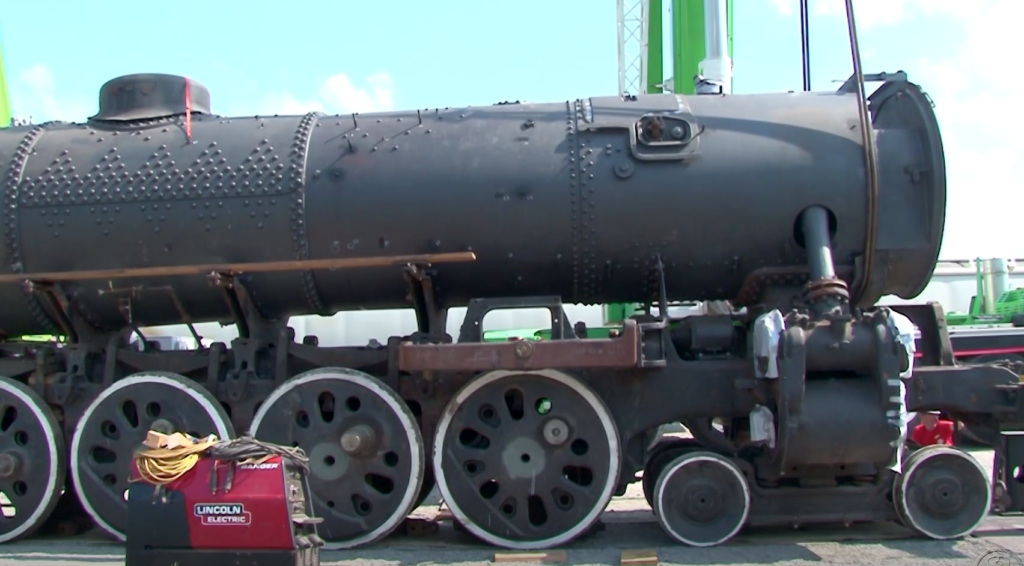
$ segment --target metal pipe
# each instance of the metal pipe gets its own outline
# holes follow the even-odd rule
[[[802,51],[803,90],[807,92],[811,91],[811,75],[809,45],[809,17],[808,0],[799,0],[800,10],[801,38]]]
[[[992,263],[991,259],[981,260],[981,268],[983,288],[982,313],[990,315],[995,314],[995,300],[997,296],[994,289]]]
[[[1010,290],[1010,276],[1008,262],[1005,258],[995,258],[991,260],[991,266],[993,274],[993,282],[995,298]]]
[[[983,291],[982,300],[982,313],[990,315],[995,315],[998,297],[1009,289],[1009,276],[1006,260],[1001,258],[992,258],[980,261],[980,269],[982,276]]]
[[[859,115],[859,126],[864,151],[866,186],[866,214],[867,223],[861,273],[851,300],[852,305],[859,303],[862,297],[871,290],[872,272],[874,267],[878,217],[877,213],[879,185],[875,140],[872,130],[872,124],[869,113],[866,93],[853,5],[853,0],[846,0],[847,23],[853,68],[853,78],[855,82]]]
[[[620,95],[625,94],[626,86],[626,66],[627,68],[625,49],[625,11],[624,0],[617,0],[617,28],[618,50],[618,91]]]
[[[976,293],[976,300],[979,304],[978,313],[985,313],[985,305],[987,302],[984,280],[984,272],[982,260],[978,258],[973,262],[975,263]]]
[[[805,245],[808,255],[808,264],[811,281],[832,279],[836,278],[829,234],[829,227],[828,212],[821,206],[812,206],[804,211],[801,219]]]
[[[699,72],[704,81],[718,87],[718,92],[728,95],[731,91],[731,79],[732,63],[728,50],[728,31],[727,4],[726,0],[704,0],[705,48],[705,57],[699,65]]]

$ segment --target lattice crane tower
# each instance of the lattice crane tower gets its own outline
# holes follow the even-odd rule
[[[648,72],[647,58],[649,35],[649,14],[650,4],[649,0],[617,0],[618,40],[618,84],[619,94],[647,94]]]

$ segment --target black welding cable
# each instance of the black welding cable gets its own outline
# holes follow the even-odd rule
[[[278,456],[307,473],[309,472],[309,459],[301,448],[282,446],[259,441],[248,435],[232,440],[199,442],[195,444],[178,446],[172,449],[165,448],[140,450],[133,456],[142,480],[155,485],[166,485],[184,476],[197,464],[200,457],[207,457],[220,461],[236,463],[262,459],[271,456]],[[211,487],[215,490],[217,466],[211,469]],[[234,465],[229,465],[228,470],[228,485],[233,477]]]
[[[258,459],[269,456],[279,456],[307,472],[309,471],[309,458],[300,447],[290,447],[273,444],[260,441],[248,435],[234,439],[221,441],[207,448],[204,454],[216,460],[239,462],[243,460]]]

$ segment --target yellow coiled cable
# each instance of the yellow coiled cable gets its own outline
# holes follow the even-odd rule
[[[139,451],[133,456],[140,475],[144,481],[158,485],[165,485],[173,482],[184,476],[195,466],[203,452],[220,441],[212,440],[191,445],[180,446],[172,449],[150,449]]]

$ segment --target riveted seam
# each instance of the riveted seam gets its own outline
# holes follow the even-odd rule
[[[20,142],[8,167],[4,182],[5,196],[4,229],[10,270],[15,273],[25,273],[19,238],[20,226],[19,201],[25,168],[35,145],[45,129],[40,125],[32,128]],[[30,313],[41,326],[54,333],[59,333],[60,329],[44,311],[42,304],[37,296],[31,294],[26,297]]]
[[[291,213],[293,249],[296,260],[304,261],[310,259],[309,246],[306,225],[305,190],[309,143],[313,130],[321,115],[317,112],[312,112],[305,115],[298,126],[290,153],[292,184],[296,191]],[[316,286],[312,270],[303,270],[300,274],[302,287],[307,301],[311,308],[320,315],[328,315],[326,307]]]

